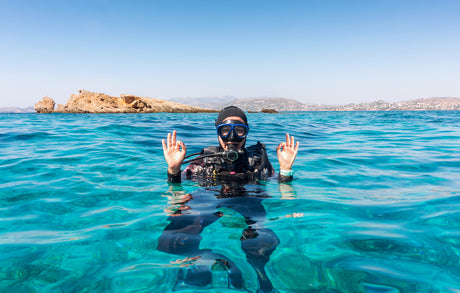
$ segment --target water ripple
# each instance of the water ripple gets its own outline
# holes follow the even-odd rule
[[[454,292],[460,282],[460,179],[460,115],[459,111],[422,112],[316,112],[269,114],[249,113],[250,129],[247,145],[260,141],[265,144],[272,164],[278,169],[275,149],[288,132],[302,143],[294,166],[296,181],[281,186],[275,179],[248,188],[248,195],[263,200],[267,218],[257,224],[273,231],[281,241],[264,269],[279,292]],[[200,151],[202,147],[218,143],[213,123],[216,114],[160,114],[78,115],[67,114],[45,115],[0,115],[0,289],[7,288],[11,291],[147,291],[153,289],[168,292],[175,286],[179,270],[178,257],[156,250],[158,239],[167,225],[171,202],[177,205],[166,182],[166,165],[162,153],[161,140],[174,128],[191,153]],[[247,262],[241,247],[240,237],[247,224],[239,213],[219,208],[225,216],[201,233],[202,245],[234,259],[247,278],[247,289],[254,292],[256,273]],[[180,192],[208,200],[196,206],[194,212],[211,213],[221,187],[202,189],[195,183],[185,182]]]

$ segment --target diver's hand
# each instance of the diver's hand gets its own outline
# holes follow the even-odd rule
[[[172,134],[168,133],[166,142],[163,138],[162,143],[164,155],[166,161],[168,165],[168,172],[171,174],[176,174],[180,172],[180,169],[185,157],[187,149],[185,145],[182,141],[176,141],[176,131],[174,130]]]
[[[294,138],[294,136],[289,137],[289,134],[286,134],[286,142],[284,142],[280,143],[276,149],[280,167],[280,169],[285,170],[291,170],[293,164],[297,154],[299,146],[299,142],[295,143]]]

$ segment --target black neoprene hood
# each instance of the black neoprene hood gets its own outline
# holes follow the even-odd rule
[[[225,107],[219,114],[215,122],[215,125],[216,127],[221,124],[227,118],[232,116],[239,117],[243,120],[246,125],[248,125],[247,118],[244,112],[239,108],[235,106],[227,106],[229,107]]]

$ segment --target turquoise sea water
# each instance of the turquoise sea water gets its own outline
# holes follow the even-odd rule
[[[258,222],[272,231],[280,241],[265,267],[266,274],[278,292],[460,292],[460,111],[431,112],[314,112],[248,115],[251,129],[248,144],[260,141],[266,144],[272,164],[278,169],[275,148],[287,131],[302,143],[294,168],[296,180],[290,184],[279,184],[276,179],[245,187],[250,198],[262,194],[266,216]],[[226,292],[231,290],[222,271],[213,272],[212,285],[195,288],[178,283],[178,274],[200,263],[177,261],[185,258],[157,250],[158,241],[168,223],[168,214],[178,206],[167,183],[161,142],[168,132],[175,129],[188,148],[188,153],[198,152],[203,147],[217,144],[213,124],[216,114],[162,114],[85,115],[81,114],[0,114],[0,292],[172,292]],[[258,288],[256,271],[248,263],[242,250],[240,238],[246,223],[240,214],[228,208],[220,208],[224,216],[203,230],[200,248],[209,249],[232,260],[242,272],[246,291],[255,292]],[[206,189],[193,182],[184,182],[181,192],[195,197],[186,205],[205,213],[219,205],[218,187]],[[212,204],[193,205],[198,199],[208,198]]]

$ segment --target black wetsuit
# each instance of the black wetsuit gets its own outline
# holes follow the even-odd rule
[[[232,287],[242,289],[244,285],[244,280],[238,267],[228,256],[218,255],[209,250],[203,250],[199,248],[202,237],[200,233],[208,226],[218,220],[223,215],[218,209],[223,207],[232,209],[244,217],[247,227],[242,231],[241,242],[241,247],[246,255],[247,260],[256,271],[259,283],[259,291],[266,292],[274,292],[273,287],[265,272],[265,266],[273,252],[279,243],[279,239],[272,230],[262,227],[267,213],[262,203],[263,199],[268,197],[261,187],[258,192],[250,192],[246,189],[245,184],[270,177],[275,173],[269,161],[263,144],[259,143],[244,150],[236,162],[230,162],[220,156],[203,157],[213,153],[220,153],[224,150],[219,147],[205,148],[201,153],[202,157],[191,162],[189,166],[180,174],[168,174],[168,182],[180,182],[182,177],[199,180],[201,186],[207,186],[204,192],[199,190],[186,197],[174,209],[168,219],[170,223],[166,226],[158,242],[158,249],[165,252],[190,257],[206,257],[225,265]],[[179,274],[177,282],[192,285],[204,286],[210,284],[212,280],[212,274],[209,267],[200,269],[188,270],[186,274]],[[290,181],[292,177],[279,177],[283,181]]]
[[[275,174],[274,170],[268,158],[264,144],[259,143],[243,149],[239,155],[238,159],[232,162],[226,159],[224,155],[216,155],[219,154],[225,154],[224,149],[220,146],[214,147],[210,147],[203,149],[198,157],[192,161],[185,170],[176,174],[168,174],[168,182],[175,183],[181,182],[182,178],[197,180],[203,186],[210,185],[214,185],[222,183],[235,182],[241,183],[267,179]],[[293,176],[285,176],[279,175],[279,182],[287,182],[292,180]]]

